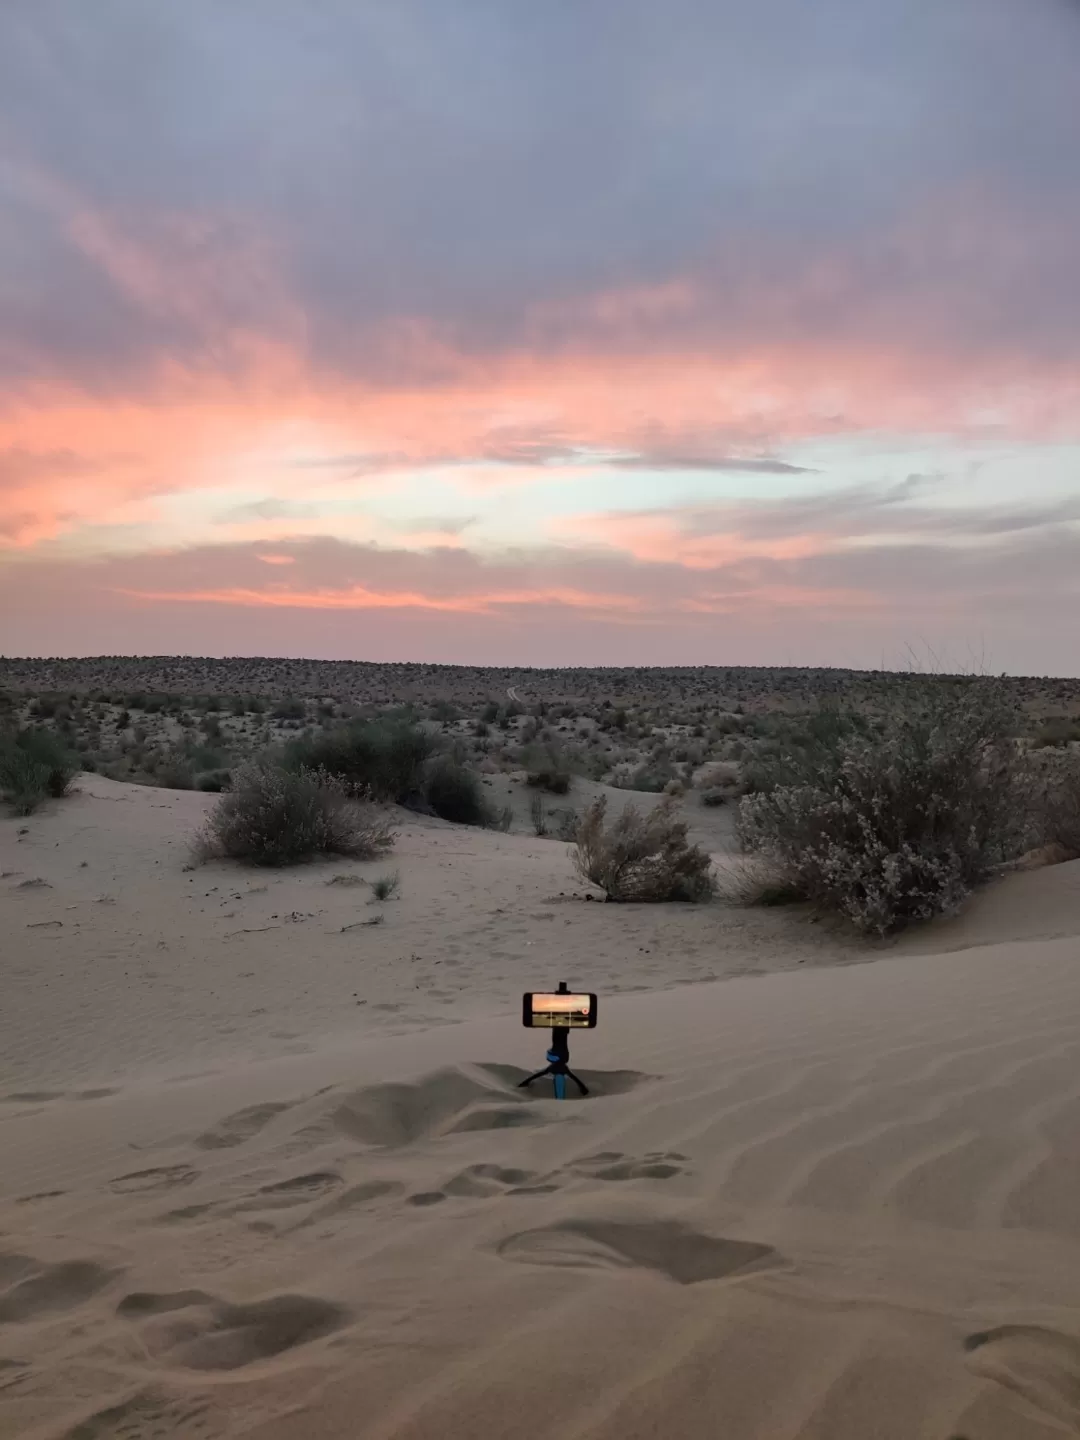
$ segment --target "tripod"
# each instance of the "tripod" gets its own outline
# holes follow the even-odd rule
[[[566,1077],[571,1078],[583,1097],[589,1093],[586,1086],[569,1067],[569,1029],[565,1027],[558,1027],[551,1030],[552,1042],[546,1056],[548,1063],[545,1067],[519,1082],[519,1088],[526,1088],[534,1081],[549,1075],[553,1078],[554,1094],[557,1099],[565,1099],[566,1089]]]

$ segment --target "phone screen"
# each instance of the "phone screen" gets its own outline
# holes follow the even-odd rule
[[[597,1022],[597,998],[595,994],[585,993],[530,992],[523,995],[523,1025],[532,1028],[594,1028]]]

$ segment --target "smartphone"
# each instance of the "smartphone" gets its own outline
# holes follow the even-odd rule
[[[597,995],[593,993],[530,992],[523,995],[523,1025],[529,1028],[594,1028],[597,1023]]]

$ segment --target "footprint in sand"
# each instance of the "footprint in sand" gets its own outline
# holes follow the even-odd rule
[[[129,1173],[109,1181],[109,1189],[118,1194],[124,1194],[170,1190],[191,1184],[198,1178],[199,1172],[190,1166],[179,1164],[171,1166],[157,1167]]]
[[[147,1390],[97,1412],[65,1432],[62,1440],[161,1440],[170,1436],[200,1436],[210,1427],[207,1402],[189,1397],[171,1399],[154,1390]]]
[[[710,1236],[674,1221],[631,1223],[600,1220],[569,1220],[546,1227],[528,1230],[507,1237],[495,1249],[503,1259],[528,1263],[578,1268],[653,1270],[680,1284],[735,1278],[775,1268],[785,1263],[770,1245]]]
[[[1072,1429],[1080,1430],[1080,1339],[1049,1328],[1016,1324],[1000,1326],[968,1336],[964,1343],[968,1368],[978,1375],[996,1382],[1019,1395],[1045,1413],[1068,1424]]]
[[[128,1295],[118,1304],[118,1314],[137,1323],[142,1343],[153,1357],[168,1365],[196,1371],[227,1371],[241,1368],[296,1348],[340,1329],[349,1317],[345,1307],[317,1298],[303,1295],[278,1295],[256,1302],[234,1305],[197,1290],[172,1293],[142,1292]]]
[[[121,1272],[107,1269],[91,1261],[83,1260],[49,1263],[25,1255],[0,1253],[0,1325],[21,1323],[73,1308],[87,1301],[108,1285]]]
[[[233,1204],[230,1208],[231,1213],[292,1208],[326,1198],[341,1188],[344,1182],[341,1176],[333,1171],[307,1173],[263,1186],[255,1194]]]
[[[490,1198],[503,1195],[518,1196],[549,1194],[559,1189],[567,1178],[582,1176],[603,1181],[625,1181],[643,1179],[667,1179],[684,1173],[686,1157],[676,1152],[651,1152],[641,1159],[618,1152],[600,1152],[571,1163],[565,1170],[543,1173],[488,1164],[475,1164],[462,1171],[437,1190],[419,1192],[408,1197],[408,1204],[419,1207],[431,1206],[449,1198]]]
[[[194,1144],[202,1149],[232,1148],[243,1144],[258,1134],[273,1119],[298,1102],[270,1102],[251,1106],[230,1114],[195,1139]]]
[[[599,1152],[571,1163],[568,1169],[572,1173],[604,1181],[627,1181],[641,1179],[670,1179],[685,1172],[687,1157],[677,1152],[650,1152],[640,1159],[617,1152]]]
[[[476,1164],[466,1168],[450,1180],[439,1190],[418,1192],[408,1197],[407,1203],[417,1207],[431,1206],[451,1197],[464,1198],[489,1198],[502,1195],[549,1193],[558,1187],[553,1184],[530,1184],[540,1179],[537,1172],[488,1164]]]

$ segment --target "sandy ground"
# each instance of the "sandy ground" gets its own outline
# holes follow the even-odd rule
[[[0,1436],[32,1440],[296,1440],[453,1440],[457,1437],[760,1440],[1031,1440],[1080,1430],[1080,863],[1008,877],[956,919],[870,958],[790,914],[739,915],[719,907],[615,908],[581,900],[560,843],[409,822],[390,864],[319,866],[286,877],[182,864],[206,799],[83,779],[81,795],[1,832],[0,963]],[[515,1085],[543,1056],[544,1037],[522,1031],[513,1012],[519,990],[561,978],[602,991],[601,1028],[574,1038],[572,1058],[593,1093],[562,1103]],[[372,907],[368,888],[337,879],[401,870],[400,898]]]

